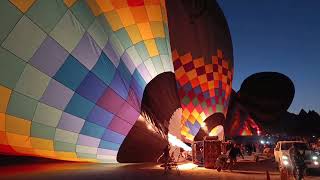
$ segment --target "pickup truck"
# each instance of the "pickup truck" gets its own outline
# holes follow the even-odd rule
[[[307,167],[307,169],[311,169],[320,168],[319,162],[320,164],[320,158],[318,154],[310,149],[307,143],[306,143],[302,141],[278,141],[275,148],[274,149],[274,154],[275,160],[278,164],[280,171],[282,167],[292,168],[292,165],[289,154],[289,149],[293,146],[291,145],[296,144],[296,147],[301,151],[299,152],[305,151],[305,163]]]

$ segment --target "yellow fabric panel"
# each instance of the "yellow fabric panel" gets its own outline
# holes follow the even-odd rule
[[[160,37],[164,38],[165,36],[165,34],[163,24],[162,22],[150,22],[151,29],[154,37],[157,38],[155,37]]]
[[[35,0],[10,0],[11,4],[12,3],[19,9],[24,13],[31,7]]]
[[[181,135],[185,136],[189,133],[187,131],[183,130],[181,130]]]
[[[101,8],[99,6],[95,0],[86,0],[87,3],[94,15],[95,16],[97,16],[101,14],[102,12]]]
[[[51,140],[43,139],[41,138],[31,137],[31,143],[33,148],[36,149],[43,150],[54,151],[53,145],[53,141]]]
[[[190,113],[187,109],[183,111],[183,114],[182,114],[185,119],[187,119],[189,117]]]
[[[34,149],[35,154],[45,157],[50,158],[56,158],[56,155],[54,151],[44,150],[38,149]]]
[[[195,137],[190,134],[187,134],[186,137],[187,139],[191,140],[195,139],[193,138]]]
[[[148,40],[144,41],[144,42],[151,58],[152,57],[159,55],[159,53],[154,39],[152,39]]]
[[[123,26],[123,25],[120,18],[117,13],[116,11],[112,11],[105,13],[105,15],[106,19],[107,17],[108,22],[111,26],[113,31],[116,31],[122,28]]]
[[[16,117],[8,115],[6,115],[5,126],[7,132],[13,133],[26,136],[30,136],[30,131],[31,121],[29,121]]]
[[[142,41],[142,39],[139,29],[137,25],[131,25],[133,26],[129,26],[124,29],[126,29],[131,40],[133,44],[135,44],[141,41]]]
[[[202,84],[206,82],[207,82],[207,77],[204,73],[204,75],[198,76],[198,78],[200,82],[200,84]]]
[[[160,5],[150,5],[145,6],[148,16],[149,20],[152,21],[162,21],[162,15]]]
[[[205,65],[205,69],[206,73],[212,73],[213,71],[213,67],[210,63],[210,65]]]
[[[151,30],[150,23],[148,22],[144,23],[139,23],[137,24],[141,35],[142,35],[143,40],[145,40],[152,39],[153,37],[152,31]]]
[[[191,115],[188,117],[188,121],[190,121],[193,125],[195,123],[196,119],[193,115]]]
[[[200,115],[202,122],[206,119],[206,116],[204,112],[203,112],[201,113],[200,114]]]
[[[214,81],[209,81],[208,83],[208,87],[209,89],[213,89],[214,87]]]
[[[122,23],[125,27],[135,24],[135,22],[134,17],[133,17],[131,12],[129,8],[127,7],[128,8],[124,8],[118,9],[116,10],[122,22]]]
[[[0,113],[5,113],[7,108],[8,103],[10,98],[11,92],[11,90],[5,87],[1,86],[0,87]]]
[[[197,120],[197,122],[201,125],[202,125],[204,120],[202,119],[200,115],[199,115],[196,120]]]
[[[62,152],[58,151],[56,152],[55,153],[57,158],[58,158],[62,160],[78,161],[79,161],[75,152]]]
[[[5,114],[4,113],[0,113],[0,131],[5,131]]]
[[[99,6],[103,13],[104,12],[108,12],[113,10],[114,8],[114,7],[111,2],[110,0],[96,0],[97,5]]]
[[[204,66],[204,59],[202,58],[196,58],[198,59],[194,59],[193,61],[195,68],[197,68],[203,66]]]
[[[6,134],[8,142],[9,145],[17,147],[29,148],[32,149],[31,143],[30,141],[30,137],[28,136],[20,135],[7,132],[6,133]]]
[[[197,119],[199,115],[199,114],[196,109],[194,109],[191,114],[193,116]]]
[[[197,73],[195,69],[192,70],[188,72],[187,71],[187,75],[189,79],[190,80],[191,80],[197,77]]]
[[[176,79],[180,79],[185,73],[185,71],[183,67],[182,66],[180,67],[176,70],[175,69],[175,73]]]
[[[184,65],[192,61],[192,57],[191,53],[188,53],[182,56],[180,56],[180,59],[183,65]]]

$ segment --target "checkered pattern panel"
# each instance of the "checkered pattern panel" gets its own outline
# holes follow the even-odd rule
[[[222,113],[226,115],[228,107],[229,98],[232,90],[232,86],[233,68],[230,60],[224,58],[222,51],[218,49],[216,55],[212,55],[212,60],[210,64],[206,64],[203,58],[194,58],[191,53],[184,54],[180,54],[175,50],[173,50],[172,54],[175,73],[177,82],[178,92],[181,102],[181,106],[183,110],[181,122],[183,126],[181,134],[192,140],[199,130],[205,119],[216,112]]]
[[[126,136],[140,114],[140,105],[144,89],[147,83],[160,73],[167,71],[173,71],[164,3],[157,0],[103,0],[0,0],[0,138],[0,153],[36,156],[75,161],[115,162],[118,150]]]

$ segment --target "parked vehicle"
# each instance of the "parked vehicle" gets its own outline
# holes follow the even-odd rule
[[[289,150],[295,143],[295,147],[297,147],[300,152],[304,154],[304,158],[305,164],[307,169],[311,169],[320,168],[319,164],[320,162],[320,158],[318,154],[314,151],[311,150],[307,143],[306,143],[302,141],[279,141],[274,149],[274,152],[275,160],[278,164],[279,169],[280,171],[282,167],[285,167],[289,169],[292,169],[292,163],[290,157]]]

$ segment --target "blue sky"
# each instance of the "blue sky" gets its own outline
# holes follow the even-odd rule
[[[235,71],[233,83],[233,88],[238,91],[245,78],[254,73],[264,71],[273,71],[282,73],[288,76],[294,82],[296,92],[293,102],[288,111],[298,113],[302,107],[306,110],[313,110],[320,112],[320,0],[217,0],[223,10],[229,25],[232,37],[234,52]]]

